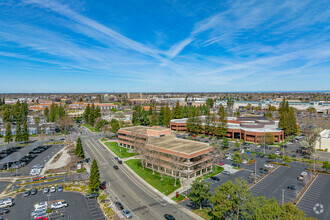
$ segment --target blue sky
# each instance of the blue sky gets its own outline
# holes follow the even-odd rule
[[[131,92],[135,91],[148,92],[186,92],[273,91],[330,90],[330,9],[328,0],[290,0],[286,1],[276,0],[259,1],[239,0],[225,1],[185,0],[87,0],[81,1],[45,0],[0,1],[0,92]]]

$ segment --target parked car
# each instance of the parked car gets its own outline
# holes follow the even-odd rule
[[[222,173],[226,175],[229,175],[232,174],[228,171],[223,171]]]
[[[35,188],[31,190],[31,195],[36,195],[37,193],[37,188],[36,190]]]
[[[102,189],[106,189],[106,182],[104,181],[102,182],[101,183],[100,188]]]
[[[120,168],[116,165],[112,167],[116,170],[117,170]]]
[[[51,187],[50,190],[51,194],[52,193],[56,192],[56,188],[55,187]]]
[[[290,185],[286,188],[293,190],[296,190],[298,188],[294,185]]]
[[[0,210],[0,214],[3,214],[1,215],[9,213],[9,209],[1,208]]]
[[[48,202],[46,201],[41,201],[43,202],[36,203],[34,206],[35,210],[47,209],[48,205]]]
[[[98,193],[91,193],[86,195],[86,199],[90,199],[97,198],[99,196]]]
[[[62,192],[63,191],[63,187],[64,186],[60,185],[58,187],[58,192]]]
[[[212,176],[211,179],[216,181],[220,181],[220,178],[217,176]]]
[[[166,220],[175,220],[175,219],[172,215],[168,214],[165,214],[164,216]]]
[[[43,168],[45,166],[41,164],[37,164],[31,167],[34,168]]]
[[[34,211],[31,213],[31,217],[40,216],[38,215],[43,215],[47,214],[46,211],[48,209],[41,209]]]
[[[124,209],[123,205],[119,202],[117,201],[115,204],[115,205],[119,210],[123,210]]]
[[[47,179],[46,178],[45,176],[44,176],[38,176],[40,177],[35,177],[31,180],[36,181]]]
[[[31,191],[30,190],[26,190],[23,195],[24,197],[28,197],[31,193]]]
[[[299,180],[304,180],[304,176],[300,175],[296,178]]]
[[[49,192],[49,188],[44,188],[43,193],[48,193]]]
[[[46,216],[37,216],[36,215],[35,220],[47,220],[50,219]]]
[[[265,164],[264,166],[268,168],[273,168],[274,166],[270,164]]]
[[[114,158],[117,162],[119,159],[118,157],[114,157]]]
[[[125,209],[122,211],[123,215],[128,219],[133,217],[132,216],[129,210]]]
[[[12,200],[1,200],[0,203],[0,208],[4,208],[11,207],[13,204]]]
[[[69,206],[68,205],[68,203],[64,202],[57,202],[53,204],[52,204],[50,208],[53,209],[57,209],[65,207]]]
[[[246,164],[249,162],[247,160],[242,160],[244,161],[241,163]]]
[[[308,173],[304,171],[300,174],[303,176],[307,176],[308,174]]]

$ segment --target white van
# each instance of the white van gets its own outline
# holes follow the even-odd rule
[[[13,204],[11,200],[2,200],[4,201],[0,201],[0,208],[2,208],[11,207]]]

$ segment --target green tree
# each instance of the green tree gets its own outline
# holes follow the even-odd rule
[[[29,141],[29,136],[27,123],[25,120],[24,122],[22,136],[22,141],[27,142]]]
[[[223,148],[228,148],[229,144],[229,140],[226,138],[224,138],[222,142]]]
[[[159,114],[159,120],[158,121],[159,125],[164,125],[164,122],[165,110],[164,106],[161,106]]]
[[[56,116],[56,104],[53,102],[50,108],[49,119],[50,122],[55,122]]]
[[[164,126],[169,126],[169,123],[172,118],[171,113],[170,106],[169,108],[168,103],[166,107],[165,106],[164,119]]]
[[[11,126],[9,122],[8,122],[6,127],[5,138],[5,142],[9,143],[10,142],[12,141],[12,136],[13,138],[11,131]]]
[[[210,107],[208,108],[212,108],[214,104],[214,100],[210,98],[209,97],[206,101],[206,105]]]
[[[85,123],[89,124],[89,117],[91,112],[90,105],[88,104],[85,109],[83,114],[83,118],[85,122]]]
[[[117,134],[118,131],[120,127],[119,121],[115,119],[111,119],[110,123],[111,127],[111,130],[112,132]]]
[[[193,183],[193,184],[189,193],[188,194],[188,198],[201,209],[202,209],[202,204],[205,200],[210,198],[212,195],[212,193],[210,191],[210,184],[205,182],[204,180],[198,181],[199,180],[195,180]]]
[[[232,158],[233,160],[233,162],[237,163],[237,168],[242,162],[242,156],[240,152],[239,151],[235,151]]]
[[[183,111],[182,106],[180,106],[179,100],[178,102],[177,100],[176,105],[174,108],[173,114],[172,118],[174,119],[178,119],[183,118]]]
[[[18,142],[22,141],[22,133],[21,124],[20,120],[17,124],[16,129],[15,142]]]
[[[11,115],[11,111],[10,107],[5,107],[5,108],[2,113],[3,122],[11,122],[12,120]]]
[[[80,137],[78,137],[76,145],[75,152],[74,152],[76,156],[83,158],[85,158],[85,156],[82,144]]]
[[[240,149],[241,147],[241,143],[237,141],[235,143],[236,148]]]
[[[44,115],[46,118],[47,122],[51,121],[50,120],[49,115],[49,109],[47,106],[44,110]]]
[[[216,132],[218,133],[216,134],[222,137],[224,137],[226,134],[228,129],[227,128],[227,116],[226,112],[224,108],[221,103],[219,108],[219,112],[218,113],[219,117],[219,121]]]
[[[95,191],[97,191],[100,187],[101,184],[100,179],[100,175],[98,166],[96,160],[94,159],[92,163],[91,168],[89,180],[89,186],[90,190]]]
[[[297,131],[297,125],[295,116],[294,112],[294,108],[290,107],[289,108],[289,104],[284,97],[281,103],[280,102],[280,106],[279,110],[280,116],[279,127],[283,129],[286,136],[289,136],[295,134]]]
[[[94,103],[92,103],[92,104],[89,117],[89,124],[92,126],[94,126],[96,117],[96,111]]]
[[[150,124],[151,126],[158,125],[159,121],[158,123],[158,117],[156,109],[156,106],[155,108],[152,112],[150,119]]]

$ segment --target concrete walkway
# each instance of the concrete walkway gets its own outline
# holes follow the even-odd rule
[[[45,165],[40,175],[44,175],[47,170],[50,169],[57,169],[63,167],[68,164],[71,160],[71,156],[68,154],[68,150],[65,148],[64,148],[61,150],[50,159]],[[52,162],[57,155],[62,152],[62,154],[58,160],[54,163],[52,163]]]

